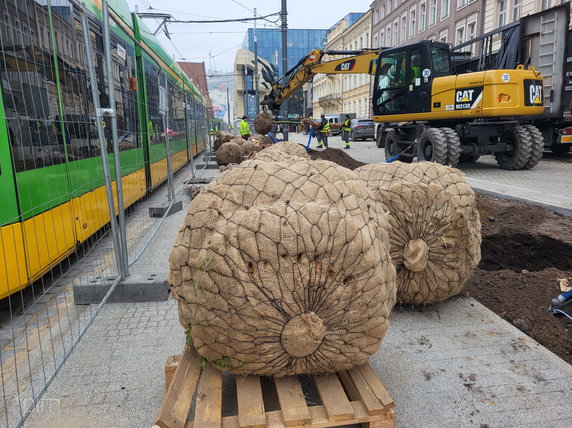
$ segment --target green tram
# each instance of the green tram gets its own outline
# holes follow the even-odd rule
[[[39,278],[73,252],[79,245],[108,222],[109,218],[91,94],[88,79],[80,13],[77,3],[65,0],[0,0],[0,66],[1,86],[0,109],[0,299],[11,295]],[[208,116],[204,97],[123,0],[110,0],[113,71],[125,207],[129,206],[167,179],[167,169],[161,110],[168,108],[168,126],[171,137],[172,166],[178,170],[203,149],[208,133]],[[87,0],[86,4],[101,107],[109,107],[102,27],[101,0]],[[108,144],[109,166],[115,180],[111,144]],[[110,123],[106,119],[105,138],[111,143]]]

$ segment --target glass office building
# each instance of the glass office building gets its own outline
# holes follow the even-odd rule
[[[302,57],[306,55],[313,49],[322,49],[326,43],[326,35],[329,30],[325,29],[287,29],[288,53],[288,69],[292,68]],[[261,28],[257,29],[258,49],[258,55],[266,60],[271,64],[276,66],[278,75],[282,76],[286,70],[282,70],[282,38],[280,29],[271,29]],[[247,32],[242,48],[254,51],[254,29],[250,28]]]
[[[295,66],[301,58],[305,56],[313,49],[323,49],[326,43],[326,36],[329,29],[287,29],[288,54],[287,67],[290,69]],[[263,58],[275,67],[276,77],[284,75],[285,70],[282,69],[282,38],[280,29],[257,28],[257,53],[259,57]],[[288,102],[288,112],[281,114],[282,118],[298,119],[302,115],[303,106],[301,89]],[[254,52],[254,29],[250,27],[247,31],[242,48]],[[252,88],[252,83],[247,81],[247,87]],[[251,103],[253,101],[245,99],[245,102]]]

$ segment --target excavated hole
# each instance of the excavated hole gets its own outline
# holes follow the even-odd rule
[[[483,236],[481,248],[482,257],[479,268],[489,271],[495,271],[504,269],[519,272],[525,269],[532,272],[539,271],[552,267],[562,270],[572,270],[572,245],[550,237],[542,235],[520,234],[498,234],[500,235]]]

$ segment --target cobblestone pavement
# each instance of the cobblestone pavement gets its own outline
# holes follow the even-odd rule
[[[423,311],[396,307],[391,316],[391,326],[380,350],[372,358],[372,364],[395,400],[398,427],[517,427],[527,426],[560,427],[572,419],[572,367],[471,298],[458,297]],[[184,335],[178,321],[175,301],[159,303],[107,304],[45,394],[39,407],[27,420],[25,427],[147,427],[152,426],[160,407],[164,388],[164,362],[169,355],[180,353],[184,343]],[[150,250],[149,259],[136,265],[141,269],[153,261],[153,269],[162,269],[165,276],[169,251],[185,210],[167,219]],[[383,150],[362,148],[362,158],[371,162]],[[356,150],[351,152],[352,156],[361,152]],[[217,174],[208,170],[203,173]]]
[[[523,200],[541,205],[549,205],[572,216],[572,164],[570,156],[555,157],[548,152],[546,156],[534,169],[521,171],[511,171],[499,169],[492,155],[484,156],[474,163],[463,163],[458,166],[466,175],[468,181],[473,188],[499,196]],[[384,149],[379,149],[372,140],[351,142],[351,149],[347,151],[352,157],[362,162],[371,163],[385,161]],[[290,140],[304,144],[308,142],[308,136],[297,133],[288,135]],[[340,136],[330,137],[330,147],[342,149],[343,145]],[[316,148],[316,139],[312,138],[311,148]]]

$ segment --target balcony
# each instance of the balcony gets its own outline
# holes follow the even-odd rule
[[[341,95],[339,94],[330,94],[321,97],[320,96],[318,100],[320,104],[328,104],[339,103],[341,100]]]

